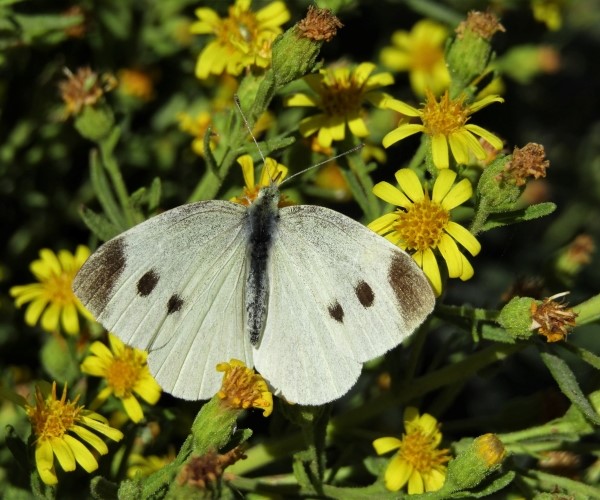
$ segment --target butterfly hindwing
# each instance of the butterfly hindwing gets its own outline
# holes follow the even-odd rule
[[[259,346],[254,355],[255,366],[287,399],[305,404],[318,404],[338,398],[350,389],[360,374],[362,362],[377,357],[397,345],[414,331],[434,307],[434,295],[424,275],[410,256],[356,221],[329,209],[315,206],[295,206],[281,209],[279,225],[271,252],[269,273],[270,289],[267,323]]]
[[[184,205],[171,210],[138,225],[104,244],[83,266],[74,283],[74,290],[83,303],[105,328],[119,336],[125,343],[149,351],[148,361],[153,374],[165,391],[186,399],[207,399],[218,390],[221,375],[214,370],[217,363],[237,358],[252,366],[252,352],[248,338],[244,333],[244,287],[247,271],[247,239],[244,223],[246,209],[240,205],[222,201],[210,201]]]

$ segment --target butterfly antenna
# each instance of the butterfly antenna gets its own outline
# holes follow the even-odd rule
[[[335,160],[346,155],[350,154],[363,148],[366,144],[362,143],[352,148],[332,157],[328,158],[325,160],[310,166],[286,178],[281,184],[287,182],[295,177],[300,175],[314,168],[316,168],[322,165]]]
[[[241,107],[241,103],[238,95],[234,94],[233,98],[237,108],[247,129],[255,144],[262,160],[263,164],[265,164],[265,158],[259,145],[257,140],[252,131],[249,123]]]

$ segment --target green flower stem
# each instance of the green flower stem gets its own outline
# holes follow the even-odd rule
[[[573,307],[573,311],[577,313],[578,315],[576,322],[578,326],[586,324],[595,322],[600,320],[600,293],[599,295],[594,296],[586,301],[579,304]]]
[[[564,435],[575,436],[572,422],[568,420],[562,421],[556,420],[546,424],[519,431],[497,435],[503,444],[508,447],[513,444],[519,444],[519,446],[528,446],[527,442],[523,445],[522,441],[531,441],[541,439],[548,439],[549,436],[557,437],[557,435]]]
[[[423,135],[419,146],[417,150],[410,161],[407,167],[417,171],[425,161],[428,156],[430,161],[432,165],[432,159],[430,149],[430,147],[428,151],[428,144],[427,139],[425,135]]]
[[[486,198],[482,198],[480,202],[477,206],[469,231],[475,236],[480,232],[481,232],[490,214],[489,208],[486,202]]]
[[[447,366],[411,381],[409,386],[401,388],[397,395],[388,394],[375,398],[366,405],[347,412],[333,419],[328,426],[327,433],[329,442],[334,435],[344,433],[346,428],[353,428],[392,407],[396,407],[412,399],[442,387],[454,384],[469,378],[487,366],[505,358],[515,352],[524,348],[524,345],[493,345],[458,362]],[[304,445],[302,435],[297,433],[286,437],[281,437],[268,443],[263,443],[249,449],[246,453],[247,459],[236,463],[227,470],[233,473],[241,475],[259,468],[302,449]]]

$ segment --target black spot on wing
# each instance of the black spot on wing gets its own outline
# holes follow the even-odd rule
[[[126,245],[123,238],[115,238],[107,242],[96,251],[81,268],[73,283],[73,289],[76,295],[81,301],[96,317],[105,309],[113,294],[113,290],[125,268],[126,262],[125,249]]]
[[[177,294],[173,294],[169,299],[167,305],[167,314],[169,315],[174,313],[180,311],[184,303],[183,299],[178,295]]]
[[[159,280],[159,276],[155,270],[151,269],[144,274],[138,281],[137,286],[138,294],[143,297],[150,295],[156,286]]]
[[[435,299],[431,287],[424,274],[415,265],[411,257],[406,254],[393,254],[388,271],[388,281],[395,295],[398,305],[408,326],[415,328],[420,324],[431,311],[435,303]]]
[[[355,287],[355,293],[359,301],[365,308],[373,306],[375,296],[373,291],[369,284],[364,281],[360,281]]]
[[[328,306],[328,311],[330,316],[335,320],[340,323],[343,323],[344,313],[344,311],[341,305],[336,301],[335,303]]]

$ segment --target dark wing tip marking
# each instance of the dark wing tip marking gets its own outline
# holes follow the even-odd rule
[[[340,323],[343,323],[344,313],[344,311],[341,305],[336,301],[335,303],[328,306],[328,310],[330,317],[331,317],[336,321]]]
[[[160,278],[160,277],[153,268],[144,274],[138,281],[137,286],[138,294],[143,297],[150,295],[156,286]]]
[[[125,249],[126,245],[123,238],[115,238],[102,245],[86,262],[80,270],[75,279],[73,286],[76,295],[93,314],[97,316],[105,309],[113,294],[113,290],[124,270],[126,265]]]
[[[370,285],[364,281],[361,280],[355,287],[355,293],[359,301],[363,307],[367,308],[373,306],[375,296],[373,291]]]
[[[435,299],[431,287],[424,274],[420,273],[417,274],[418,269],[410,256],[403,254],[393,254],[388,271],[388,281],[393,290],[397,300],[398,306],[403,312],[408,324],[416,328],[432,310],[435,303]]]
[[[174,313],[180,311],[184,303],[184,300],[177,294],[173,294],[169,299],[167,305],[167,314],[169,315]]]

